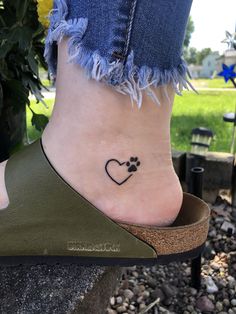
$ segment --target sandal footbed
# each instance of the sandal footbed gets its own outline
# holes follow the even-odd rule
[[[210,210],[208,205],[201,199],[189,193],[183,192],[183,200],[182,205],[177,217],[171,226],[166,227],[144,226],[120,223],[120,225],[139,238],[145,241],[154,247],[158,255],[162,255],[187,251],[191,250],[205,242],[207,238],[209,228]]]

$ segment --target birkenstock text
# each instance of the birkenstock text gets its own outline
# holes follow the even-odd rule
[[[87,251],[112,252],[120,252],[120,244],[110,243],[112,242],[99,243],[85,242],[73,240],[74,241],[68,241],[67,244],[67,249],[71,251]]]

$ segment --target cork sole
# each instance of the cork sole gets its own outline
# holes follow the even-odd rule
[[[138,238],[146,242],[154,248],[158,256],[163,256],[171,254],[179,254],[190,251],[204,244],[207,238],[209,228],[210,210],[209,206],[201,199],[191,194],[184,192],[182,205],[179,213],[176,219],[172,225],[167,227],[162,227],[144,226],[132,224],[118,223],[121,226]]]

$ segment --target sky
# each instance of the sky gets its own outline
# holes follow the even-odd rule
[[[214,51],[218,51],[221,53],[227,49],[227,44],[220,42],[226,37],[225,34],[226,30],[232,33],[235,31],[236,17],[236,0],[193,0],[193,2],[190,14],[194,20],[195,29],[190,42],[190,47],[195,47],[199,50],[209,47]]]

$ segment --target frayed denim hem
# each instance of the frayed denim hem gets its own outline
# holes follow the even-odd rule
[[[110,62],[107,57],[100,56],[99,51],[92,51],[86,48],[83,44],[83,37],[86,31],[88,24],[88,18],[77,18],[66,20],[68,9],[66,0],[54,0],[54,8],[50,13],[50,26],[46,39],[44,56],[48,64],[49,72],[56,78],[56,73],[57,61],[54,52],[53,45],[61,41],[64,36],[69,38],[68,45],[69,62],[78,64],[86,71],[87,77],[103,82],[111,86],[119,92],[130,96],[132,104],[135,101],[140,109],[141,108],[143,97],[143,92],[150,96],[157,105],[161,104],[153,89],[159,86],[170,84],[178,95],[182,95],[182,90],[190,88],[197,92],[186,77],[190,76],[186,62],[182,59],[180,64],[174,68],[161,70],[156,67],[152,68],[145,66],[138,67],[134,63],[134,53],[132,50],[128,55],[124,63],[120,59]],[[168,89],[164,88],[165,95],[169,101],[167,90]]]

